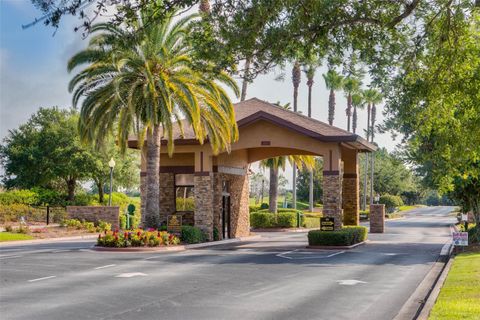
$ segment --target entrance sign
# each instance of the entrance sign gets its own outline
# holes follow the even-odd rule
[[[453,244],[456,246],[468,246],[468,232],[453,232]]]
[[[320,230],[323,231],[334,231],[334,218],[332,217],[323,217],[321,218],[320,219]]]
[[[182,221],[182,217],[177,215],[169,215],[167,218],[167,231],[173,233],[181,233]]]

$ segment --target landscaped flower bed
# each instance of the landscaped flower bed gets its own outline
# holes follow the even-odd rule
[[[145,230],[141,229],[137,229],[132,231],[106,231],[102,234],[99,234],[97,241],[97,246],[106,247],[122,248],[133,247],[153,247],[173,245],[177,245],[180,243],[180,239],[176,236],[165,231],[157,231],[154,229]]]

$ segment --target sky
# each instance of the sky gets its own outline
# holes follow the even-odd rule
[[[87,45],[88,39],[83,39],[81,32],[74,32],[73,28],[81,22],[76,17],[69,17],[63,20],[58,31],[41,23],[23,30],[22,25],[28,24],[41,16],[41,12],[34,8],[29,0],[0,0],[0,140],[4,139],[9,130],[16,128],[25,121],[41,107],[57,106],[67,108],[71,107],[71,95],[68,91],[68,83],[73,76],[67,72],[66,66],[68,59]],[[292,102],[293,92],[291,81],[291,66],[286,65],[284,82],[275,80],[282,70],[276,69],[268,74],[259,76],[247,89],[247,98],[257,97],[265,101],[286,103]],[[327,123],[328,95],[322,76],[327,70],[323,67],[318,69],[314,80],[313,93],[312,117]],[[346,99],[340,91],[337,95],[337,104],[334,125],[346,129],[346,117],[345,113]],[[376,134],[376,143],[392,152],[399,141],[393,140],[390,133]],[[299,93],[299,110],[307,115],[307,89],[305,76],[303,73]],[[366,111],[360,111],[358,119],[359,123],[358,133],[362,134],[366,126]],[[382,112],[377,112],[379,124],[383,119]],[[232,96],[235,102],[239,100]],[[286,176],[290,176],[287,169]]]

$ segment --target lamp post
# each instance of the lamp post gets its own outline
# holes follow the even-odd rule
[[[110,168],[110,187],[109,200],[108,205],[111,206],[112,198],[112,192],[113,174],[113,170],[115,166],[115,162],[113,158],[113,156],[108,163],[108,164]]]

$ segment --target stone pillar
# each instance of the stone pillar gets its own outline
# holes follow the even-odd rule
[[[160,173],[160,223],[166,225],[167,220],[167,216],[175,212],[175,184],[174,180],[175,178],[174,173],[169,172],[167,173]]]
[[[344,225],[352,225],[356,226],[359,225],[359,190],[358,155],[356,150],[349,149],[342,151],[342,157],[344,165],[344,169],[342,185],[342,194],[344,221],[343,219]]]
[[[341,230],[343,223],[342,196],[342,180],[340,160],[340,152],[338,146],[337,148],[329,150],[329,153],[324,157],[323,186],[323,215],[326,217],[334,217],[334,230]]]
[[[213,184],[214,178],[212,172],[204,172],[200,173],[196,173],[194,179],[195,205],[195,210],[194,215],[195,225],[204,231],[207,236],[208,240],[213,240],[214,204],[214,191]]]
[[[383,204],[371,204],[370,207],[369,220],[370,218],[370,233],[384,233],[385,223],[385,205]]]
[[[249,204],[249,179],[248,175],[230,175],[230,186],[231,208],[231,233],[232,237],[237,237],[248,236],[250,233]]]

